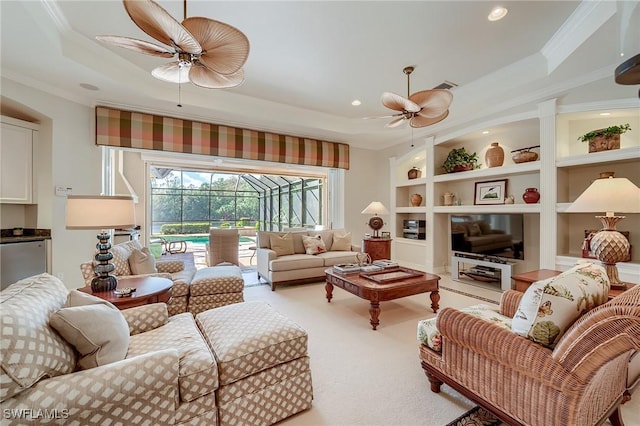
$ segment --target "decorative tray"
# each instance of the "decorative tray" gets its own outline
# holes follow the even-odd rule
[[[361,273],[360,276],[378,283],[385,283],[411,278],[418,277],[423,275],[423,273],[399,267],[395,269],[386,269],[382,271],[373,272],[369,273]]]

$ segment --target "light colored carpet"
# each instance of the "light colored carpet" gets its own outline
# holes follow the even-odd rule
[[[428,293],[381,303],[380,324],[377,331],[372,330],[369,321],[369,303],[338,288],[334,288],[332,303],[326,303],[324,283],[283,286],[272,292],[268,285],[255,285],[245,288],[245,300],[264,300],[308,331],[314,396],[312,408],[279,423],[288,426],[411,426],[444,426],[476,405],[444,384],[440,395],[429,391],[429,383],[419,363],[416,330],[417,320],[433,317]],[[500,296],[498,292],[453,281],[444,275],[440,285],[451,290],[441,289],[440,307],[461,307],[480,303],[497,302]],[[626,426],[640,426],[640,394],[622,407]],[[482,300],[467,296],[477,294]]]

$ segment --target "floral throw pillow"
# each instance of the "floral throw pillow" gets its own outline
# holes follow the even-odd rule
[[[307,254],[311,255],[315,255],[326,252],[326,247],[323,240],[319,234],[315,236],[303,236],[303,243]]]
[[[581,263],[555,277],[533,283],[526,291],[517,310],[512,322],[512,329],[515,333],[525,337],[543,346],[553,349],[566,330],[585,312],[607,301],[610,283],[605,270],[602,266],[592,263]]]
[[[436,317],[419,321],[417,331],[417,338],[419,342],[425,344],[432,349],[439,352],[442,350],[442,340],[440,332],[436,327]],[[463,307],[460,311],[470,314],[476,317],[493,323],[505,329],[511,329],[511,318],[501,315],[493,308],[484,304]]]

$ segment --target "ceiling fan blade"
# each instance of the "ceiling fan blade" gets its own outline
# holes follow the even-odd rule
[[[396,117],[405,115],[403,113],[399,113],[397,114],[393,114],[381,116],[371,116],[363,117],[361,118],[367,120],[372,119],[383,119]]]
[[[123,48],[129,49],[140,53],[167,58],[171,58],[176,54],[165,47],[145,41],[126,37],[116,36],[107,36],[96,36],[96,39],[102,42],[108,43]]]
[[[157,40],[169,46],[176,46],[185,52],[197,55],[201,53],[202,49],[198,41],[177,21],[163,8],[151,0],[123,0],[124,5],[127,12],[134,23],[147,34]]]
[[[399,126],[403,123],[405,119],[404,115],[401,117],[399,117],[386,124],[385,127],[390,128],[394,128]]]
[[[435,117],[428,117],[422,116],[420,112],[417,115],[410,119],[410,123],[411,127],[415,128],[419,128],[428,126],[439,122],[446,118],[450,114],[447,109],[444,113],[439,116]]]
[[[411,95],[409,99],[419,105],[421,108],[419,115],[423,117],[433,118],[441,116],[449,107],[453,99],[453,95],[449,90],[443,89],[433,89],[417,92]]]
[[[190,63],[184,63],[180,66],[180,62],[173,62],[158,67],[152,70],[151,74],[156,78],[160,80],[172,83],[185,83],[190,82],[189,71],[192,68]]]
[[[223,75],[211,70],[196,61],[189,72],[189,78],[193,84],[200,87],[214,89],[229,88],[237,86],[243,83],[244,79],[244,73],[242,69],[233,74]]]
[[[420,111],[420,107],[414,102],[392,92],[384,92],[381,99],[384,106],[391,109],[398,111],[416,112]]]
[[[184,20],[182,24],[199,42],[202,48],[202,53],[199,59],[206,67],[217,73],[226,75],[236,73],[244,64],[248,56],[250,47],[248,38],[240,31],[231,25],[210,19],[201,17],[192,17]]]

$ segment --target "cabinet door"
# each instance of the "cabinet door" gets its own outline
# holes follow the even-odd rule
[[[33,130],[5,123],[2,123],[0,139],[0,202],[5,203],[24,204],[28,204],[32,203],[32,148],[33,150],[32,134]]]

